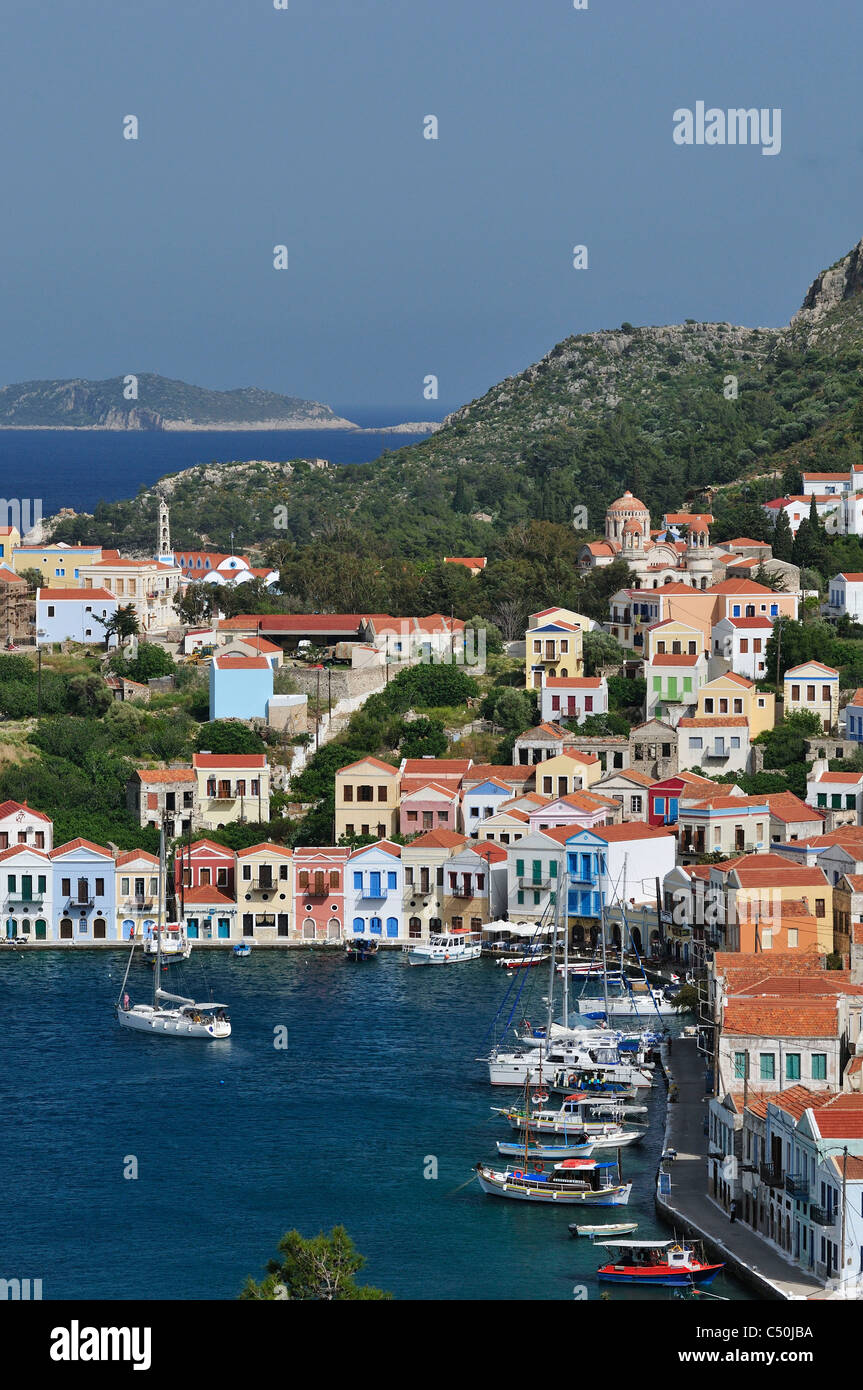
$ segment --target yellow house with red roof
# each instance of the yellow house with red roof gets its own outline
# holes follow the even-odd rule
[[[378,839],[389,839],[399,831],[400,777],[398,768],[370,755],[340,769],[335,776],[335,843],[344,837],[371,835]]]
[[[748,723],[751,740],[759,734],[773,728],[775,723],[775,694],[759,691],[754,682],[733,672],[728,672],[705,683],[698,693],[696,717],[701,718],[721,717],[727,715],[744,717]]]
[[[783,681],[785,715],[806,709],[817,714],[821,720],[823,729],[827,732],[834,730],[838,724],[839,706],[839,674],[837,670],[817,661],[812,660],[786,670]]]

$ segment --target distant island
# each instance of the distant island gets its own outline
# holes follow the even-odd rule
[[[229,390],[212,390],[147,372],[99,381],[81,379],[43,380],[13,384],[0,388],[0,429],[180,431],[285,430],[361,430],[355,423],[339,416],[326,404],[249,387]],[[435,423],[385,426],[364,433],[430,433],[440,427]]]

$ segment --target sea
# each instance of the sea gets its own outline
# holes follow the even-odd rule
[[[484,1064],[493,1018],[542,1017],[548,985],[544,970],[514,979],[487,959],[444,968],[411,969],[398,951],[359,965],[328,951],[260,951],[239,962],[225,951],[199,951],[167,971],[170,991],[229,1004],[234,1035],[223,1043],[150,1038],[118,1028],[112,1012],[126,965],[125,953],[110,951],[8,951],[0,955],[6,1065],[0,1078],[2,1278],[43,1279],[43,1299],[235,1299],[248,1275],[260,1277],[282,1234],[293,1227],[308,1236],[342,1223],[368,1262],[359,1278],[405,1300],[675,1300],[674,1291],[598,1285],[599,1250],[568,1234],[568,1221],[639,1221],[638,1237],[671,1234],[654,1215],[653,1190],[663,1139],[666,1088],[660,1081],[650,1094],[650,1131],[643,1145],[623,1151],[624,1178],[634,1184],[628,1208],[568,1210],[511,1202],[482,1194],[471,1173],[476,1161],[497,1159],[495,1140],[514,1133],[490,1107],[518,1098],[518,1092],[489,1086]],[[143,1001],[152,987],[152,970],[143,961],[132,965],[128,988],[133,1001]],[[720,1274],[711,1291],[734,1301],[753,1296],[732,1278]]]
[[[97,503],[131,498],[163,476],[201,464],[251,460],[285,461],[300,458],[324,458],[337,465],[373,462],[385,450],[392,451],[426,438],[428,434],[368,432],[362,430],[190,431],[0,430],[0,479],[5,500],[25,491],[31,505],[38,499],[45,518],[68,506],[77,512],[92,512]]]

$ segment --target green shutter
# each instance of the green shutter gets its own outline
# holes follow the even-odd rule
[[[516,859],[516,876],[520,878],[524,876],[524,859]]]

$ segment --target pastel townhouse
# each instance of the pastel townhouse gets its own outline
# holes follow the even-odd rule
[[[698,718],[714,718],[728,715],[744,717],[753,739],[763,732],[773,728],[775,723],[775,698],[774,693],[759,691],[752,680],[736,672],[726,672],[707,682],[700,690],[695,713]]]
[[[408,939],[402,927],[402,908],[404,889],[404,879],[400,845],[383,840],[353,851],[347,862],[345,874],[345,919],[347,935],[385,939],[394,942],[401,938]]]
[[[813,660],[785,670],[783,682],[785,716],[805,709],[818,714],[824,730],[831,733],[838,724],[839,706],[839,675],[837,670]]]
[[[828,824],[824,828],[833,829],[842,824],[860,825],[863,811],[863,772],[858,773],[829,771],[825,760],[816,760],[807,779],[806,803],[815,809],[826,811]]]
[[[424,834],[402,847],[403,893],[402,913],[409,941],[428,940],[430,935],[440,932],[443,927],[444,898],[446,865],[452,857],[466,847],[466,837],[452,830],[436,829]]]
[[[462,793],[462,811],[464,832],[472,838],[476,838],[481,824],[495,816],[502,806],[513,798],[512,787],[495,777],[490,777]]]
[[[712,947],[704,905],[709,869],[708,865],[689,865],[680,863],[663,879],[662,898],[666,919],[666,938],[673,960],[686,967],[703,968],[705,964],[705,952]]]
[[[530,616],[528,629],[525,635],[526,654],[525,665],[525,688],[539,690],[549,677],[560,678],[583,675],[583,630],[588,630],[590,623],[581,616],[564,608],[550,608]]]
[[[142,940],[150,937],[158,921],[159,903],[159,862],[157,856],[139,849],[117,854],[115,858],[117,938],[124,941]]]
[[[835,884],[839,872],[863,872],[863,827],[847,823],[831,831],[811,835],[797,841],[773,845],[772,850],[794,863],[822,867],[829,881]]]
[[[443,913],[445,930],[467,930],[479,933],[483,926],[499,918],[507,907],[507,850],[502,846],[489,842],[481,844],[469,844],[449,858],[444,866]]]
[[[515,798],[501,806],[499,810],[492,816],[480,821],[476,839],[505,845],[519,842],[530,830],[530,810],[532,805],[546,803],[549,798],[539,798],[529,806],[522,804],[527,798]]]
[[[127,805],[142,827],[149,826],[160,828],[164,821],[167,838],[180,838],[200,823],[197,811],[197,776],[192,768],[183,766],[167,768],[138,768],[127,785]]]
[[[768,675],[766,664],[767,644],[772,634],[773,621],[765,615],[757,617],[738,617],[724,618],[714,625],[712,631],[713,656],[729,662],[733,671],[754,681],[766,679]]]
[[[574,926],[575,943],[591,944],[596,942],[604,910],[624,902],[630,907],[647,904],[656,907],[658,886],[675,865],[675,836],[662,829],[638,821],[572,832],[550,831],[548,835],[564,835],[565,867],[567,882],[567,921]],[[632,934],[636,948],[641,952],[650,944],[643,940],[640,928],[633,925]]]
[[[756,852],[768,849],[770,824],[769,808],[764,797],[714,794],[702,800],[688,801],[681,806],[678,815],[680,855],[684,857],[717,854],[730,856]]]
[[[21,537],[19,528],[13,525],[0,526],[0,562],[10,565],[15,550],[20,547]]]
[[[81,588],[81,567],[98,562],[104,554],[100,545],[79,545],[71,546],[64,543],[49,544],[44,546],[16,545],[9,558],[14,571],[19,574],[26,570],[41,570],[44,588],[56,589]]]
[[[863,622],[863,572],[840,572],[829,581],[828,613],[832,617],[848,616],[857,623]]]
[[[788,518],[792,536],[796,535],[802,521],[810,516],[811,503],[814,495],[817,516],[823,521],[830,517],[835,518],[837,523],[841,522],[843,511],[841,498],[825,492],[814,494],[792,494],[771,500],[763,504],[764,508],[774,527],[780,513],[784,511]]]
[[[555,799],[537,807],[529,813],[529,822],[531,831],[567,826],[575,828],[591,828],[598,824],[619,823],[622,818],[620,805],[616,800],[590,792],[577,792],[561,798]]]
[[[797,619],[799,598],[797,593],[775,591],[750,579],[726,579],[712,586],[707,592],[713,597],[715,606],[710,629],[724,618],[767,618],[774,620],[780,617]]]
[[[511,797],[524,796],[533,785],[536,774],[536,768],[521,765],[487,764],[472,764],[463,774],[461,780],[462,798],[474,790],[480,785],[491,780],[497,781],[509,788]]]
[[[649,793],[655,779],[646,773],[631,767],[624,770],[616,770],[608,773],[593,785],[593,792],[616,802],[621,809],[622,819],[629,821],[646,819],[649,805]]]
[[[239,754],[217,755],[205,752],[193,754],[192,764],[196,779],[197,823],[202,829],[218,829],[235,822],[267,822],[270,818],[270,770],[265,754]]]
[[[204,838],[178,846],[174,861],[174,889],[178,903],[176,915],[181,915],[181,906],[188,889],[213,887],[220,890],[228,899],[233,899],[235,890],[235,852],[226,846]]]
[[[646,819],[651,826],[671,826],[678,822],[680,806],[688,801],[717,793],[716,783],[691,772],[682,772],[666,778],[649,782]],[[733,787],[723,788],[726,794],[730,794]]]
[[[824,815],[790,792],[782,793],[771,793],[766,796],[770,812],[771,828],[771,842],[791,843],[823,833]]]
[[[560,798],[579,791],[588,790],[601,779],[602,769],[598,757],[594,754],[583,754],[570,750],[548,760],[536,768],[535,790],[544,796]]]
[[[833,951],[833,916],[832,887],[821,870],[791,863],[784,857],[770,851],[743,856],[710,866],[709,895],[712,901],[723,950],[746,953],[776,951],[818,951],[826,955]]]
[[[676,724],[676,717],[689,709],[694,709],[700,688],[707,682],[708,670],[707,658],[702,650],[697,654],[655,654],[644,661],[644,674],[647,688],[646,699],[646,718],[672,719]]]
[[[49,817],[29,806],[26,801],[22,803],[10,799],[0,804],[0,851],[18,845],[28,845],[37,849],[50,851],[53,844],[53,824]]]
[[[749,723],[744,716],[725,715],[712,717],[693,717],[681,719],[678,724],[680,765],[687,768],[701,768],[715,773],[732,772],[749,773],[751,766],[751,744]]]
[[[845,726],[845,737],[857,743],[863,743],[863,688],[858,688],[850,698],[844,708],[843,715]]]
[[[294,904],[292,933],[294,938],[306,942],[339,941],[344,939],[346,932],[345,878],[348,871],[347,862],[351,851],[346,847],[303,847],[294,849]]]
[[[399,810],[399,832],[404,837],[410,837],[437,828],[458,829],[460,821],[460,795],[457,788],[439,783],[429,782],[402,793]],[[505,789],[505,795],[510,797],[509,789]]]
[[[53,875],[49,851],[37,848],[31,844],[22,843],[0,850],[0,899],[2,903],[3,934],[7,940],[42,941],[54,939],[53,920]]]
[[[555,896],[559,883],[562,879],[563,847],[560,839],[554,837],[569,833],[569,827],[562,827],[559,831],[529,832],[517,843],[505,847],[507,856],[507,914],[510,921],[539,922],[550,906],[555,906]]]
[[[553,721],[565,718],[580,721],[589,716],[605,714],[608,710],[608,690],[606,677],[568,677],[547,677],[541,687],[540,700],[541,717],[545,721]]]
[[[116,645],[116,638],[107,639],[105,626],[115,615],[118,605],[116,598],[105,588],[87,590],[75,589],[36,588],[36,645],[43,646],[70,641],[87,645]]]
[[[263,655],[248,656],[215,654],[210,662],[209,673],[209,719],[213,721],[223,719],[266,719],[269,705],[274,693],[273,685],[274,673],[272,663]]]
[[[184,890],[182,918],[188,940],[193,941],[230,940],[236,936],[237,904],[227,892],[212,885],[205,885]]]
[[[645,660],[650,659],[657,655],[680,655],[697,656],[705,649],[702,631],[677,619],[665,618],[646,630],[644,654]]]
[[[372,835],[382,839],[392,835],[399,827],[400,780],[399,769],[372,756],[367,756],[340,769],[335,776],[335,838],[337,843],[344,838]]]
[[[291,914],[294,903],[294,889],[292,873],[293,853],[288,847],[270,842],[263,842],[238,851],[236,858],[236,888],[237,904],[242,936],[261,941],[287,940],[291,933]]]
[[[54,939],[84,945],[94,942],[118,939],[116,908],[116,866],[111,850],[78,837],[50,851],[55,930]]]

